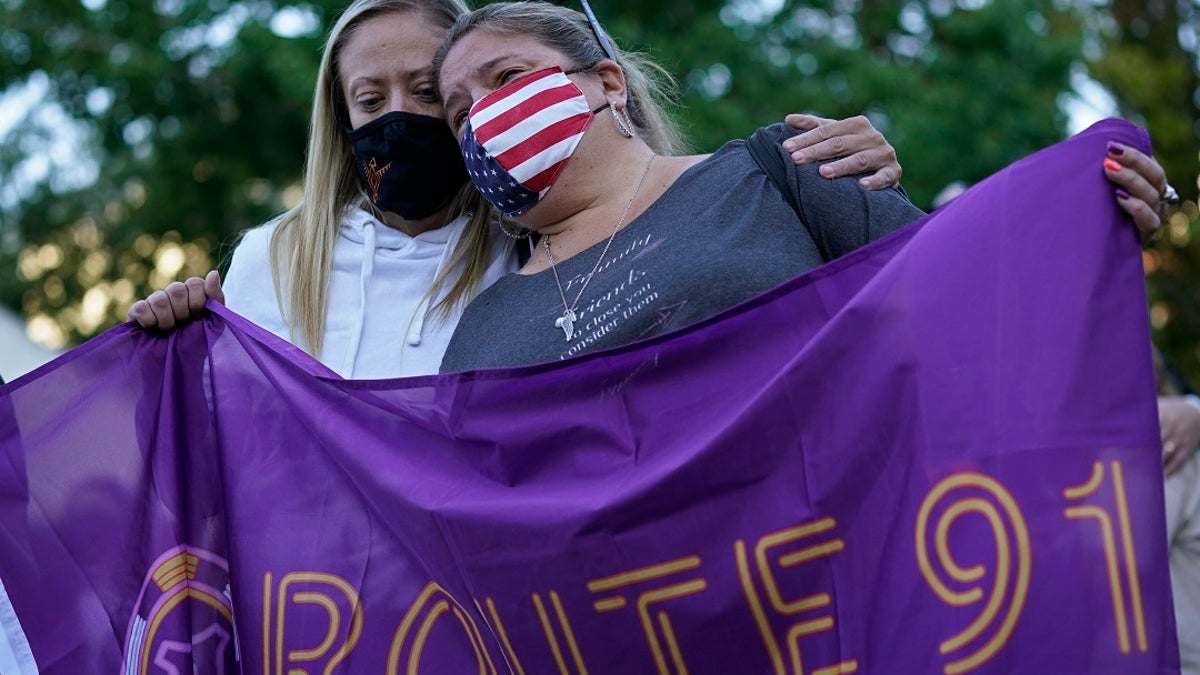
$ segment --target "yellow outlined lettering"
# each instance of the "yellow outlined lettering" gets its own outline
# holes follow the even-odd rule
[[[950,475],[934,486],[921,505],[915,526],[915,541],[918,566],[925,581],[943,602],[958,608],[984,600],[985,590],[978,585],[960,591],[951,588],[940,576],[939,569],[960,585],[979,583],[987,574],[982,564],[963,569],[950,552],[949,529],[961,516],[970,513],[981,515],[992,530],[996,551],[996,561],[993,583],[982,611],[964,630],[942,642],[938,650],[944,655],[967,649],[995,625],[995,632],[973,652],[945,664],[944,673],[954,675],[975,669],[989,661],[1007,642],[1023,609],[1029,590],[1032,554],[1027,525],[1017,503],[1002,485],[990,477],[975,472]],[[929,557],[929,524],[935,508],[947,497],[951,501],[940,513],[933,533],[937,567]],[[979,497],[952,498],[950,493],[963,490],[976,491],[991,499]]]
[[[826,607],[832,603],[829,593],[818,593],[789,600],[785,599],[776,575],[773,570],[769,553],[775,548],[830,533],[836,528],[836,519],[823,518],[819,520],[767,534],[759,539],[754,548],[754,559],[757,569],[757,575],[768,599],[765,604],[756,587],[746,541],[738,539],[734,546],[735,560],[742,589],[776,675],[803,675],[804,671],[799,639],[818,633],[832,630],[834,625],[832,617],[826,615],[800,621],[790,626],[783,638],[787,651],[786,659],[778,637],[773,633],[766,611],[766,605],[782,616],[792,616]],[[775,559],[779,567],[788,568],[835,554],[845,549],[845,542],[838,537],[808,544],[779,556]],[[848,659],[833,665],[812,670],[813,675],[832,675],[857,672],[858,660]]]
[[[420,670],[420,658],[431,630],[441,616],[448,613],[452,614],[461,625],[475,655],[480,675],[496,675],[496,670],[476,623],[468,612],[447,592],[435,582],[430,581],[422,590],[405,615],[394,635],[389,650],[386,669],[387,675],[398,675],[401,659],[405,660],[405,675],[417,675]],[[413,626],[424,613],[415,635],[410,638]],[[407,651],[407,659],[403,658]]]
[[[558,629],[561,633],[566,644],[565,649],[560,641],[546,604],[541,595],[535,592],[530,596],[535,608],[540,625],[560,675],[571,675],[571,670],[566,657],[566,653],[570,654],[572,664],[579,675],[590,675],[574,632],[561,601],[559,594],[552,589],[548,594],[549,600],[557,621]],[[526,674],[515,652],[494,602],[491,598],[486,598],[487,612],[496,628],[496,632],[503,645],[506,657],[510,664],[510,669],[520,675]]]
[[[651,606],[670,600],[702,592],[707,588],[707,582],[702,576],[659,588],[645,591],[636,596],[637,613],[649,646],[658,674],[669,675],[673,672],[679,675],[686,675],[688,672],[679,643],[666,611],[652,611]],[[699,556],[688,556],[681,558],[593,580],[587,583],[587,589],[593,593],[609,593],[632,585],[655,581],[673,575],[696,570],[702,565]],[[627,606],[628,600],[624,595],[616,595],[595,600],[593,606],[598,613],[614,612]]]
[[[281,577],[278,586],[275,613],[275,643],[274,658],[276,675],[283,675],[285,664],[289,664],[288,674],[309,672],[303,668],[291,668],[292,663],[310,663],[329,656],[321,671],[322,675],[331,675],[357,645],[363,631],[363,614],[357,590],[347,581],[336,575],[318,572],[290,572]],[[290,650],[284,654],[284,637],[286,633],[286,609],[289,603],[314,605],[323,609],[328,619],[327,633],[318,645],[305,649]],[[263,608],[264,620],[264,673],[269,673],[272,575],[267,572],[264,576]],[[343,632],[344,606],[349,608],[350,619],[344,640],[335,648],[337,637]],[[333,587],[345,599],[340,602],[329,593],[313,590],[313,586]],[[292,590],[299,585],[305,590]]]
[[[505,656],[509,663],[510,671],[515,671],[517,675],[526,675],[526,674],[514,650],[502,621],[496,609],[494,601],[490,598],[485,599],[489,616],[495,626],[497,635],[501,642],[505,651]]]
[[[262,653],[263,675],[270,675],[271,659],[270,651],[271,645],[271,605],[273,593],[273,575],[269,572],[265,572],[263,583],[263,590]]]
[[[1116,528],[1110,512],[1096,505],[1066,507],[1063,512],[1068,519],[1092,518],[1098,523],[1103,544],[1105,566],[1108,579],[1119,650],[1122,654],[1129,654],[1133,649],[1128,623],[1131,616],[1135,631],[1138,651],[1144,653],[1148,651],[1148,640],[1130,516],[1122,465],[1119,461],[1111,462],[1113,492],[1116,514]],[[1098,461],[1093,464],[1092,474],[1084,484],[1064,489],[1063,494],[1067,500],[1078,501],[1096,494],[1104,483],[1104,464]],[[1125,577],[1128,587],[1130,607],[1126,609],[1118,554],[1124,557]],[[1117,528],[1120,533],[1120,552],[1117,543]]]

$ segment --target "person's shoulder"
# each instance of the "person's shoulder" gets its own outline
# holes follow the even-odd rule
[[[800,130],[794,128],[782,122],[778,122],[767,126],[760,127],[751,135],[760,137],[773,143],[780,143],[788,138],[800,134]]]
[[[278,218],[247,229],[242,232],[234,250],[234,259],[241,258],[256,258],[269,252],[271,238],[279,223]]]
[[[505,326],[514,314],[512,304],[517,296],[506,289],[514,274],[509,274],[502,277],[471,300],[464,309],[452,334],[440,364],[439,373],[458,372],[487,366],[493,363],[495,358],[495,334]]]
[[[222,287],[226,295],[227,305],[238,311],[244,311],[244,302],[247,297],[259,295],[269,288],[273,297],[274,287],[270,276],[271,266],[271,239],[279,224],[279,219],[274,219],[260,225],[247,229],[242,232],[232,253],[227,270],[222,279]]]
[[[783,123],[777,123],[758,128],[747,137],[735,138],[725,142],[712,156],[726,155],[732,152],[745,151],[751,141],[763,141],[773,145],[779,146],[779,152],[784,153],[780,144],[786,139],[800,132]]]
[[[517,291],[516,284],[520,283],[522,275],[515,272],[509,272],[501,275],[492,283],[478,292],[465,307],[463,311],[464,319],[469,315],[475,319],[487,316],[489,312],[511,312],[512,310],[505,307],[507,303],[520,302],[521,293]]]
[[[782,122],[757,128],[748,138],[727,145],[750,155],[762,172],[772,171],[792,185],[791,189],[807,190],[814,187],[821,188],[827,187],[829,180],[819,175],[819,167],[830,160],[797,165],[793,162],[790,154],[782,146],[783,141],[802,132]]]
[[[255,262],[262,262],[270,255],[271,243],[275,234],[283,224],[285,219],[294,218],[293,211],[279,216],[260,224],[242,231],[238,238],[234,252],[234,261],[240,258],[251,259]],[[340,229],[344,230],[362,226],[358,223],[371,221],[371,215],[362,209],[353,208],[347,210],[340,222]],[[296,232],[295,227],[288,231],[289,235]]]

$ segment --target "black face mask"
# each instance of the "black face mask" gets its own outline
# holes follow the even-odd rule
[[[355,165],[366,193],[377,208],[397,214],[407,220],[420,219],[433,214],[447,205],[468,178],[458,144],[446,123],[440,118],[397,111],[386,114],[356,129],[346,131],[353,148]]]

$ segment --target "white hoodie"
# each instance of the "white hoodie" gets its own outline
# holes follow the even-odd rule
[[[428,301],[424,296],[443,267],[447,265],[468,223],[465,215],[436,230],[412,236],[386,226],[364,210],[354,209],[344,218],[334,249],[323,347],[319,360],[345,378],[378,379],[437,373],[447,345],[461,315],[461,305],[446,320],[433,308],[452,284],[453,276]],[[247,231],[235,251],[223,285],[227,307],[282,338],[294,341],[276,298],[271,274],[270,241],[275,225],[268,224]],[[518,267],[511,240],[495,236],[481,290]]]

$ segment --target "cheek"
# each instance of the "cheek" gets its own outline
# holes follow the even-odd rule
[[[411,109],[414,113],[440,118],[444,118],[444,107],[440,101],[435,102],[431,102],[427,100],[414,100],[411,104]]]
[[[356,129],[375,118],[378,115],[374,113],[368,113],[356,108],[350,100],[344,97],[340,101],[341,105],[341,109],[336,116],[341,118],[351,129]]]
[[[378,117],[378,114],[369,114],[358,111],[352,110],[349,111],[348,119],[351,129],[356,129]]]

